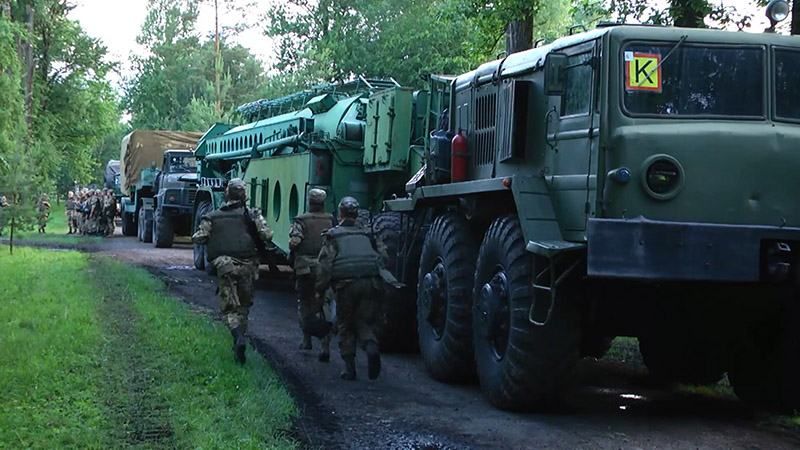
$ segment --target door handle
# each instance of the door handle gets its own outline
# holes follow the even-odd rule
[[[548,112],[545,117],[545,140],[548,147],[556,153],[558,153],[557,141],[556,137],[556,133],[553,133],[551,140],[551,135],[549,131],[552,118],[552,115],[557,112],[556,108],[554,105]]]

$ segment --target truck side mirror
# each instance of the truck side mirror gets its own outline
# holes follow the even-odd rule
[[[562,95],[564,90],[565,78],[565,70],[566,70],[568,55],[561,53],[550,53],[546,56],[544,70],[544,89],[546,95]]]

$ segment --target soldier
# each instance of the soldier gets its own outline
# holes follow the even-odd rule
[[[115,230],[116,200],[112,191],[108,189],[105,196],[104,201],[104,212],[106,223],[106,236],[112,236]]]
[[[42,194],[37,204],[37,208],[38,232],[44,234],[46,228],[51,206],[49,202],[49,198],[46,194]]]
[[[289,247],[291,251],[295,276],[295,287],[298,297],[298,313],[301,330],[303,331],[303,340],[300,346],[301,350],[312,350],[311,335],[320,338],[321,344],[321,351],[318,358],[322,362],[328,362],[330,357],[330,323],[325,320],[323,309],[323,297],[315,296],[315,276],[317,268],[317,260],[322,244],[322,233],[335,226],[335,220],[332,214],[324,212],[324,204],[326,197],[326,191],[319,189],[311,189],[308,194],[308,213],[300,215],[294,218],[290,231]]]
[[[253,281],[258,277],[259,248],[272,248],[272,231],[267,225],[259,210],[246,207],[246,192],[245,183],[240,179],[233,179],[228,184],[225,191],[226,203],[220,208],[203,217],[192,239],[194,243],[205,244],[209,261],[216,270],[218,279],[218,290],[220,297],[220,308],[233,337],[233,348],[235,360],[241,364],[245,363],[246,338],[249,309],[252,304]]]
[[[73,191],[69,191],[67,199],[65,206],[65,213],[69,229],[68,234],[72,234],[77,233],[77,229],[75,217],[76,217],[77,201],[76,203],[75,195]]]
[[[100,190],[96,189],[92,191],[92,195],[90,203],[90,233],[94,235],[103,235],[105,232],[105,221],[103,215],[103,208]]]
[[[6,215],[4,210],[9,206],[7,199],[5,195],[1,195],[0,198],[0,235],[1,237],[3,232],[6,224]]]
[[[357,340],[361,342],[368,356],[368,377],[373,380],[379,376],[381,365],[378,343],[375,328],[378,320],[383,283],[380,273],[386,258],[385,248],[380,239],[373,235],[370,229],[357,225],[359,205],[353,197],[344,197],[338,205],[340,225],[325,232],[323,246],[319,255],[316,288],[318,295],[322,296],[329,287],[333,288],[336,297],[337,309],[337,323],[340,353],[346,368],[341,374],[341,379],[352,380],[356,379],[355,360]]]

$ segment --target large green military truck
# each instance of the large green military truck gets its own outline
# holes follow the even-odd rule
[[[123,236],[137,236],[139,240],[148,243],[153,242],[156,247],[168,247],[172,245],[175,233],[188,235],[191,230],[191,214],[197,187],[197,170],[191,150],[196,144],[202,133],[170,131],[136,130],[124,137],[121,143],[121,152],[120,183],[123,195],[120,201],[120,209]]]
[[[641,26],[606,26],[494,61],[454,78],[432,77],[429,91],[414,92],[398,87],[353,95],[303,97],[302,107],[236,128],[219,125],[208,131],[197,152],[203,154],[198,212],[216,206],[225,180],[237,175],[249,182],[251,203],[262,208],[276,231],[276,243],[285,247],[290,218],[303,210],[303,194],[312,186],[329,191],[329,211],[343,195],[356,195],[373,214],[372,226],[392,245],[391,269],[414,290],[399,298],[400,305],[415,307],[418,345],[428,371],[436,379],[455,382],[476,376],[487,398],[499,408],[544,407],[564,389],[579,358],[602,356],[614,336],[637,336],[645,363],[653,375],[665,381],[701,384],[719,381],[726,372],[737,394],[745,400],[792,408],[800,408],[800,393],[794,384],[800,360],[799,266],[800,208],[793,194],[800,190],[800,89],[792,76],[800,71],[800,39],[777,35]],[[407,308],[388,318],[389,336],[407,338],[390,320],[408,324]],[[285,102],[266,103],[267,111],[285,106]]]

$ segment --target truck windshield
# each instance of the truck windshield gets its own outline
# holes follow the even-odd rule
[[[663,59],[676,44],[663,44],[632,44],[624,48],[622,56],[624,79],[624,105],[628,113],[636,115],[687,116],[727,116],[751,118],[764,117],[764,49],[760,47],[708,47],[686,44],[676,49],[669,58]]]
[[[800,82],[798,82],[797,75],[800,71],[800,51],[796,50],[780,49],[775,49],[775,111],[778,118],[794,120],[800,120]]]
[[[196,171],[196,161],[195,157],[171,156],[169,161],[170,165],[169,171],[173,173],[192,172]]]

